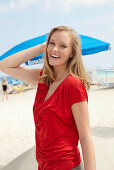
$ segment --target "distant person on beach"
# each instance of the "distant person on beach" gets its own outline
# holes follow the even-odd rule
[[[8,79],[4,78],[2,84],[2,88],[3,94],[2,101],[4,101],[5,96],[7,101],[8,99],[8,85],[7,80]]]
[[[91,136],[90,129],[89,117],[88,108],[88,95],[86,90],[89,90],[90,86],[86,72],[82,61],[81,50],[81,45],[80,40],[76,32],[72,28],[65,26],[59,26],[52,29],[49,34],[48,38],[46,42],[31,48],[21,51],[6,58],[0,62],[0,70],[14,77],[27,82],[36,84],[38,85],[34,104],[33,111],[35,126],[36,152],[36,159],[38,163],[38,170],[72,170],[70,169],[79,170],[96,170],[95,156],[94,152],[94,148]],[[41,69],[36,68],[36,69],[25,68],[20,65],[22,64],[38,55],[42,54],[45,53],[45,59],[43,68]],[[83,158],[83,163],[78,146],[79,140],[81,145]]]

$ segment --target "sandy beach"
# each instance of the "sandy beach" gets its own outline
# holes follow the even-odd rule
[[[37,164],[35,158],[35,146],[34,123],[32,109],[35,97],[36,89],[17,94],[9,95],[8,101],[1,102],[1,94],[0,97],[0,165],[1,169],[6,170],[33,170],[37,170]],[[90,123],[92,136],[95,149],[97,168],[97,170],[114,170],[114,89],[103,89],[95,86],[94,85],[88,93],[89,101],[88,105],[90,117]]]

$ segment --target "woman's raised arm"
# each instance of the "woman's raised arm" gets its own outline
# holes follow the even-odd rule
[[[38,55],[43,53],[45,48],[45,43],[38,45],[22,51],[14,54],[6,58],[1,61],[0,62],[0,69],[1,71],[18,79],[31,83],[37,84],[39,79],[41,69],[33,69],[27,68],[20,66],[22,64]]]

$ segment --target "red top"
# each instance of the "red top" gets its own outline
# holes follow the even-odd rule
[[[39,83],[38,86],[34,104],[33,109],[34,118],[35,126],[36,150],[36,159],[38,163],[39,167],[39,170],[70,170],[75,167],[79,165],[81,161],[80,153],[78,147],[78,143],[79,137],[75,122],[73,116],[71,109],[72,104],[80,102],[87,100],[88,103],[88,96],[85,88],[80,79],[71,75],[68,75],[56,89],[50,97],[45,101],[44,100],[48,91],[49,86],[47,84],[43,83]]]

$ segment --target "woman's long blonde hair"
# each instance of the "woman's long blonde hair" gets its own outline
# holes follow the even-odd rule
[[[48,36],[47,42],[46,42],[45,59],[43,68],[43,72],[40,80],[42,81],[40,82],[43,82],[47,84],[53,83],[55,81],[55,77],[53,69],[53,66],[50,65],[48,59],[47,48],[51,37],[54,32],[59,31],[66,31],[70,33],[71,34],[72,46],[72,52],[73,56],[69,58],[67,63],[67,67],[71,75],[75,76],[81,79],[82,82],[86,89],[89,90],[90,88],[90,84],[88,80],[88,76],[86,71],[82,60],[81,49],[81,45],[80,40],[77,34],[74,29],[71,28],[67,26],[59,26],[54,28],[50,31],[50,32]]]

